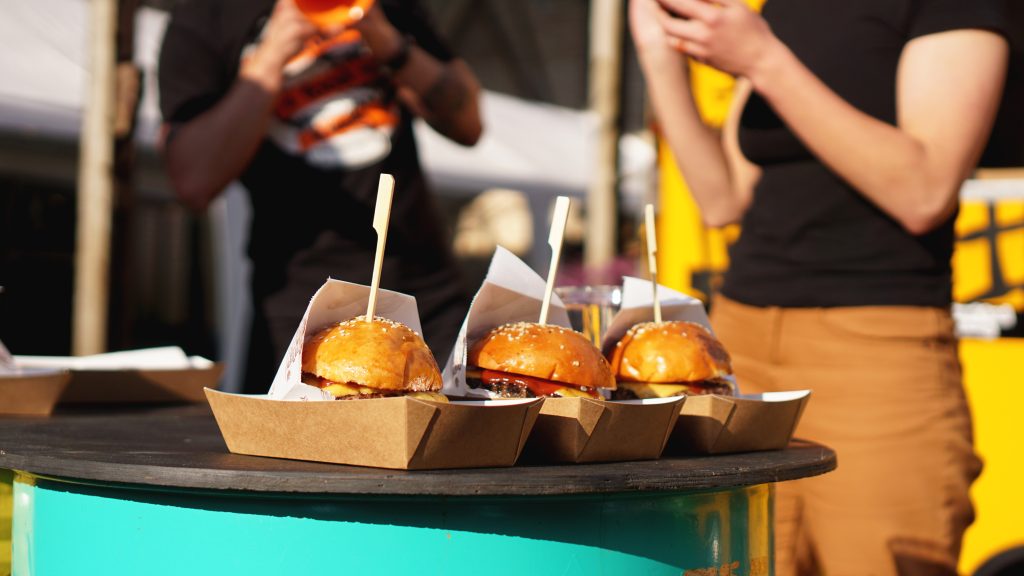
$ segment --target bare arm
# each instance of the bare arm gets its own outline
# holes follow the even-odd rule
[[[211,200],[245,169],[258,148],[268,126],[274,101],[282,83],[282,70],[289,59],[300,50],[303,43],[317,31],[298,11],[290,1],[278,2],[268,23],[263,42],[242,64],[237,80],[225,96],[216,105],[194,119],[181,125],[165,127],[166,140],[164,154],[171,183],[180,200],[195,211],[203,211]]]
[[[464,145],[474,145],[483,131],[479,110],[479,83],[469,67],[461,59],[443,62],[413,43],[410,47],[408,60],[394,76],[402,100],[415,114],[424,118],[436,130],[450,139]],[[387,62],[399,51],[402,43],[401,35],[387,20],[380,8],[376,6],[356,26],[373,53],[381,62]]]
[[[630,4],[630,24],[653,107],[658,118],[660,127],[692,194],[700,208],[705,223],[711,226],[720,226],[738,220],[749,202],[752,180],[735,178],[718,132],[705,125],[699,115],[691,92],[685,55],[672,47],[662,29],[661,20],[668,17],[655,0],[632,0]]]
[[[746,77],[808,148],[822,161],[909,232],[921,235],[943,222],[956,207],[958,190],[977,162],[990,131],[1003,86],[1008,50],[1005,40],[993,33],[980,30],[958,30],[924,36],[911,41],[903,50],[897,77],[897,122],[894,126],[862,112],[843,100],[810,71],[773,34],[761,18],[738,0],[721,0],[717,6],[701,0],[659,0],[679,16],[663,22],[671,44],[726,71]]]
[[[741,212],[729,222],[736,222],[749,206],[753,196],[754,189],[761,176],[761,168],[747,159],[743,154],[740,148],[738,136],[740,118],[752,91],[750,83],[744,78],[737,79],[728,115],[723,126],[723,145],[733,183],[733,189],[741,207]]]

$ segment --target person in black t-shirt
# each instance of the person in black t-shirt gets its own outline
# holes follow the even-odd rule
[[[974,516],[967,490],[981,468],[972,446],[970,414],[964,397],[950,312],[953,229],[960,186],[976,165],[990,131],[1004,81],[1008,50],[997,0],[766,0],[762,17],[737,0],[631,0],[630,23],[653,104],[668,143],[707,224],[742,223],[741,237],[730,249],[730,268],[712,308],[712,324],[733,356],[741,390],[755,392],[811,387],[814,391],[797,433],[836,448],[840,467],[832,474],[778,486],[776,505],[776,574],[882,575],[956,574],[961,537]],[[739,77],[734,105],[722,137],[702,124],[690,93],[686,55]]]
[[[328,276],[369,285],[376,238],[371,223],[379,173],[393,174],[397,181],[381,286],[416,296],[427,342],[442,362],[453,343],[468,304],[437,208],[422,175],[411,124],[414,115],[425,118],[435,129],[460,144],[473,145],[481,134],[477,80],[464,62],[454,57],[432,28],[416,0],[379,0],[351,27],[320,31],[288,0],[184,0],[174,9],[161,52],[159,71],[161,107],[165,123],[164,153],[170,178],[178,197],[199,212],[231,181],[238,178],[249,192],[253,208],[249,245],[254,312],[244,390],[264,393],[311,297]]]

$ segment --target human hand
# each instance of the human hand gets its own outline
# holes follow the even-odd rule
[[[278,0],[264,29],[261,41],[251,58],[254,64],[259,66],[263,71],[279,74],[289,60],[301,50],[309,38],[317,34],[318,30],[314,24],[308,20],[296,6],[293,0]]]
[[[657,0],[630,0],[628,10],[630,30],[634,44],[639,51],[656,50],[669,47],[669,38],[661,26],[661,18],[667,16]]]
[[[665,32],[661,24],[662,19],[669,17],[657,0],[629,0],[629,23],[631,36],[642,67],[649,72],[656,74],[665,67],[679,67],[685,69],[687,65],[687,58],[669,42],[669,37]],[[685,73],[682,78],[686,78]]]
[[[772,47],[780,42],[760,15],[752,10],[741,0],[657,0],[662,9],[659,15],[660,26],[669,44],[678,50],[728,73],[749,77],[756,72],[764,57]]]
[[[354,22],[351,26],[359,31],[364,41],[371,52],[378,61],[387,61],[401,49],[402,35],[390,22],[376,1],[364,14],[363,17]]]

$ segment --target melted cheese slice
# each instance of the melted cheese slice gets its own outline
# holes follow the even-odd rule
[[[559,389],[552,394],[563,397],[579,397],[600,400],[604,399],[595,391],[586,391],[573,387],[563,386],[557,388]]]
[[[381,391],[376,389],[349,383],[338,383],[334,382],[324,387],[323,390],[327,391],[336,398],[347,396],[360,395],[368,395],[380,393]],[[414,398],[447,403],[448,401],[447,397],[440,393],[436,392],[410,392],[404,395]]]
[[[656,398],[664,398],[683,395],[690,389],[687,385],[677,384],[632,383],[624,383],[620,382],[619,387],[626,388],[635,393],[637,397],[641,399]]]
[[[353,395],[368,394],[374,394],[378,392],[371,388],[348,383],[337,383],[335,382],[323,387],[323,390],[327,391],[336,398]]]
[[[443,394],[438,392],[411,392],[405,395],[412,398],[413,398],[438,402],[447,403],[449,402],[448,398]]]

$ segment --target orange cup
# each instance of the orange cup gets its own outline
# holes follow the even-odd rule
[[[295,0],[296,6],[310,21],[320,28],[346,27],[361,19],[366,12],[372,7],[374,0]]]

